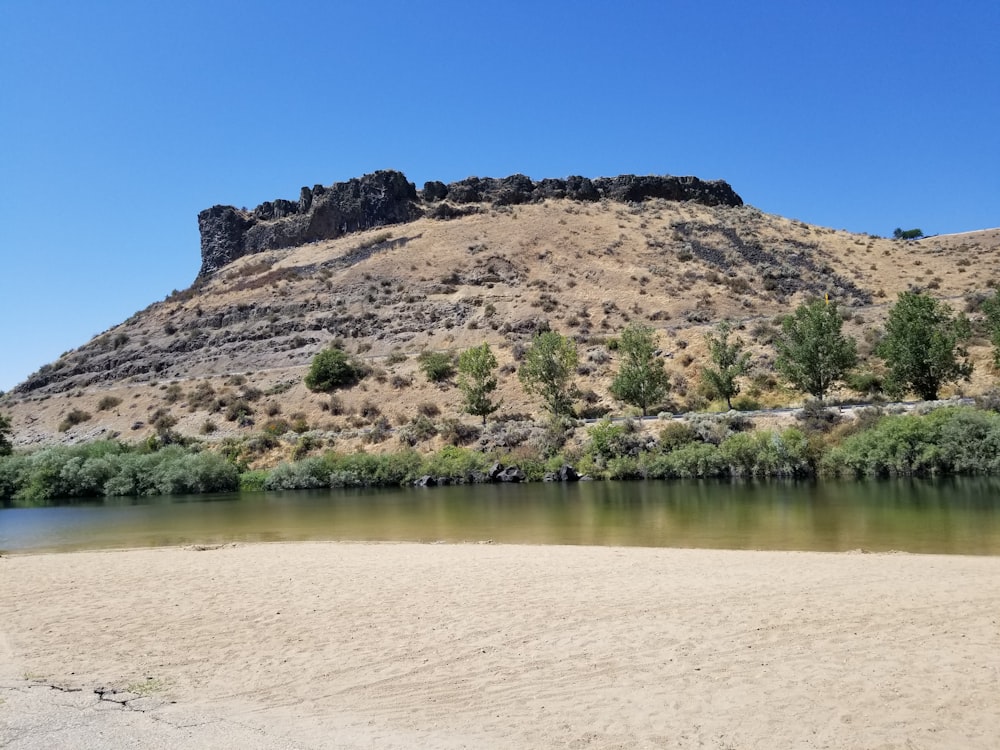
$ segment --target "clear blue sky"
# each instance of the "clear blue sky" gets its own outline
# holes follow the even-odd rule
[[[523,173],[535,178],[630,173],[684,174],[727,179],[747,202],[764,210],[835,228],[889,235],[896,226],[946,233],[997,226],[1000,207],[1000,6],[995,0],[791,2],[468,2],[101,2],[6,1],[0,26],[0,316],[0,389],[9,389],[34,370],[193,280],[199,267],[198,211],[216,203],[251,207],[275,197],[297,198],[300,186],[340,181],[382,168],[402,169],[413,182]]]

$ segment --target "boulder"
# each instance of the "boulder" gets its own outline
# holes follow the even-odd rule
[[[519,483],[527,480],[526,474],[518,467],[514,466],[510,466],[502,470],[497,477],[497,481],[504,483]]]

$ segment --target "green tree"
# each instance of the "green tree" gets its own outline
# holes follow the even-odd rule
[[[794,313],[783,320],[781,336],[774,342],[777,353],[775,367],[793,386],[821,401],[833,385],[844,377],[857,363],[857,345],[853,338],[846,336],[842,333],[842,319],[836,305],[827,303],[821,299],[799,306]]]
[[[990,297],[984,300],[982,304],[982,310],[986,316],[986,320],[993,348],[994,365],[1000,368],[1000,291]]]
[[[639,323],[632,323],[623,331],[619,341],[618,350],[621,356],[621,362],[618,373],[611,384],[610,389],[615,398],[640,408],[645,417],[649,406],[659,403],[669,390],[669,377],[665,371],[663,361],[657,357],[653,328]]]
[[[917,228],[906,230],[897,227],[894,231],[893,235],[894,239],[913,240],[922,238],[924,234],[921,229]]]
[[[468,349],[461,353],[458,361],[459,379],[458,384],[463,393],[465,412],[475,416],[481,416],[485,426],[487,417],[499,408],[500,402],[494,402],[490,397],[499,384],[494,374],[498,364],[497,360],[488,344],[484,342],[479,346]]]
[[[896,398],[912,390],[923,400],[935,400],[942,384],[970,378],[972,366],[965,358],[967,353],[961,344],[970,337],[970,325],[963,315],[956,316],[949,306],[921,292],[903,292],[889,311],[885,336],[878,348],[878,354],[885,362],[889,371],[886,383],[886,391]]]
[[[0,456],[10,455],[13,450],[11,439],[12,429],[9,418],[0,413]]]
[[[363,373],[362,369],[352,361],[344,351],[336,347],[331,347],[316,354],[311,363],[310,368],[304,379],[305,384],[311,391],[328,392],[354,383],[362,377]]]
[[[705,336],[713,366],[705,367],[702,374],[705,385],[717,396],[725,399],[729,410],[733,409],[731,399],[741,391],[736,379],[748,373],[750,362],[750,354],[743,351],[745,345],[741,339],[728,340],[733,329],[729,321],[723,321],[717,326],[716,331]]]
[[[429,382],[441,382],[449,380],[455,373],[454,359],[452,353],[448,352],[443,352],[425,351],[420,354],[418,358],[420,368],[424,372]]]
[[[518,371],[518,376],[527,392],[541,397],[554,418],[572,415],[572,397],[571,380],[578,362],[578,356],[575,344],[572,340],[553,331],[548,331],[536,335]]]

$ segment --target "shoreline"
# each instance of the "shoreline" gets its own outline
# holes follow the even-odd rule
[[[0,558],[0,736],[12,750],[40,746],[46,722],[77,700],[76,714],[93,718],[77,735],[145,722],[188,742],[219,747],[867,747],[988,748],[1000,734],[1000,712],[995,702],[1000,666],[1000,557],[898,553],[808,552],[448,543],[310,541],[16,554]],[[94,699],[95,688],[139,692],[141,710]],[[37,731],[12,733],[34,720]]]

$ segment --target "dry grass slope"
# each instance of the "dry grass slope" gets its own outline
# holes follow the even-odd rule
[[[501,415],[541,415],[540,404],[525,395],[516,379],[516,361],[535,331],[547,326],[576,339],[582,357],[577,383],[589,413],[622,412],[607,390],[617,364],[606,342],[634,319],[655,326],[674,386],[671,406],[678,410],[705,405],[697,387],[706,331],[723,318],[738,320],[740,336],[753,346],[755,371],[747,390],[763,405],[801,402],[801,395],[784,389],[772,376],[774,320],[808,297],[831,294],[848,316],[847,328],[869,353],[889,305],[901,291],[919,286],[962,310],[1000,283],[1000,229],[900,242],[807,225],[748,207],[728,208],[654,200],[639,204],[550,200],[540,204],[496,208],[449,221],[429,219],[240,259],[188,290],[176,292],[42,369],[3,401],[21,446],[115,435],[138,441],[171,421],[176,432],[210,439],[287,428],[336,434],[338,447],[399,448],[385,428],[412,424],[417,420],[476,422],[461,413],[461,395],[453,383],[431,384],[419,370],[417,356],[424,351],[456,351],[488,341],[501,361]],[[368,378],[333,397],[308,392],[301,379],[313,355],[335,341],[372,367]],[[978,337],[971,348],[977,371],[966,392],[986,391],[995,382],[987,340]],[[424,428],[417,447],[432,448],[449,439]],[[78,409],[92,418],[66,427],[66,416]]]

